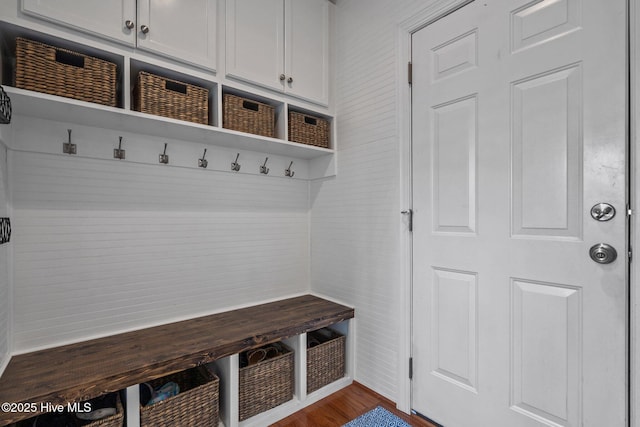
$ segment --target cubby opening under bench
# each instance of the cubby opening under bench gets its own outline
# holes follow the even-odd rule
[[[138,384],[191,368],[215,362],[220,374],[221,420],[226,427],[237,426],[266,425],[290,414],[351,383],[353,368],[353,329],[350,325],[354,316],[354,309],[313,295],[295,297],[206,316],[20,355],[13,356],[0,379],[0,402],[66,404],[91,399],[107,393],[126,389],[127,410],[125,415],[128,427],[137,427],[139,423]],[[238,353],[279,341],[284,341],[295,352],[295,385],[294,398],[287,403],[242,422],[238,418]],[[308,395],[306,384],[306,333],[329,326],[347,336],[345,377]],[[0,427],[38,415],[34,413],[0,412]]]

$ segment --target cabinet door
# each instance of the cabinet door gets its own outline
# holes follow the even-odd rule
[[[283,24],[284,14],[284,5],[283,0],[226,0],[226,75],[270,88],[282,91],[284,83],[280,79],[280,75],[284,73],[284,28]]]
[[[329,84],[329,3],[325,0],[286,0],[285,5],[286,16],[285,31],[285,51],[287,80],[285,90],[289,94],[326,105],[328,104]]]
[[[24,14],[34,16],[78,30],[101,36],[130,45],[135,45],[135,28],[131,29],[127,28],[126,20],[135,26],[136,16],[135,0],[21,0],[21,10]]]
[[[216,34],[217,0],[200,0],[178,1],[154,0],[138,0],[138,21],[137,26],[138,48],[151,51],[162,55],[214,71],[216,67]]]

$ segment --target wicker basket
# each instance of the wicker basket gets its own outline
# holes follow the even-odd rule
[[[294,391],[294,352],[284,344],[278,343],[286,352],[280,355],[240,369],[239,374],[239,420],[243,421],[251,417],[280,405],[292,399]]]
[[[330,129],[329,122],[322,118],[304,114],[293,111],[289,111],[289,119],[288,123],[289,137],[289,141],[310,145],[326,148],[329,148],[329,137]]]
[[[170,375],[150,382],[151,386],[157,388],[170,381],[176,382],[180,388],[180,393],[175,396],[151,405],[140,408],[140,426],[145,427],[219,427],[219,379],[202,366]]]
[[[310,393],[332,382],[344,377],[345,373],[345,336],[342,335],[330,329],[325,328],[318,331],[307,333],[307,393]],[[314,339],[318,344],[312,347],[309,346]]]
[[[133,94],[134,102],[134,110],[155,115],[202,124],[209,124],[209,114],[208,101],[209,93],[208,89],[141,71],[138,74]]]
[[[19,88],[96,103],[111,106],[116,106],[116,64],[103,60],[68,50],[55,47],[19,37],[16,40],[16,63],[15,86]]]
[[[83,421],[78,421],[78,425],[82,425],[84,427],[123,427],[124,414],[123,407],[120,400],[119,393],[116,397],[116,407],[117,411],[116,414],[107,417],[102,419],[91,422],[87,424],[79,424]],[[22,421],[14,424],[10,424],[9,427],[13,426],[20,427],[29,427],[33,426],[34,418]]]
[[[113,415],[100,420],[98,420],[88,424],[85,424],[84,427],[122,427],[123,425],[124,415],[123,408],[121,404],[119,394],[118,394],[116,402],[117,413]]]
[[[224,94],[223,99],[223,127],[229,129],[270,137],[275,137],[275,112],[272,106],[252,100],[229,94]]]

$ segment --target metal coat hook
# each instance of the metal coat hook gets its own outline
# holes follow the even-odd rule
[[[166,155],[167,145],[169,144],[165,143],[163,153],[159,154],[159,163],[164,164],[168,164],[169,160],[169,158],[167,154]]]
[[[238,162],[239,157],[239,153],[237,153],[237,156],[234,162],[232,163],[231,164],[231,170],[234,171],[239,171],[241,167],[241,166]]]
[[[207,150],[205,147],[204,152],[202,158],[198,159],[198,166],[202,168],[207,168],[208,164],[208,162],[205,158]]]
[[[294,171],[291,171],[291,167],[292,167],[293,162],[292,160],[289,166],[285,171],[285,176],[289,177],[293,177],[295,173]]]
[[[264,164],[260,166],[260,173],[265,174],[265,175],[269,173],[269,168],[266,167],[267,162],[268,160],[268,156],[265,160]]]
[[[77,154],[77,148],[76,144],[72,144],[71,141],[71,134],[72,130],[68,128],[68,141],[69,142],[63,143],[63,153],[68,154]]]
[[[125,150],[122,149],[122,136],[120,136],[119,139],[119,147],[114,149],[114,153],[113,155],[115,159],[125,160]]]

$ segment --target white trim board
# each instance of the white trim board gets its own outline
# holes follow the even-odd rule
[[[629,0],[629,30],[630,34],[629,47],[630,56],[629,60],[630,72],[629,88],[630,128],[630,152],[629,183],[631,188],[630,193],[630,205],[633,211],[630,221],[630,248],[640,248],[640,218],[638,214],[640,194],[640,173],[636,170],[640,163],[640,133],[638,129],[638,123],[640,119],[640,55],[636,52],[640,45],[640,2],[636,0]],[[636,260],[630,264],[629,291],[630,302],[629,307],[630,330],[629,337],[629,396],[631,404],[629,410],[629,425],[633,427],[640,427],[640,401],[638,394],[640,387],[640,314],[638,309],[640,305],[640,294],[637,281],[640,280],[640,265],[636,254]]]

